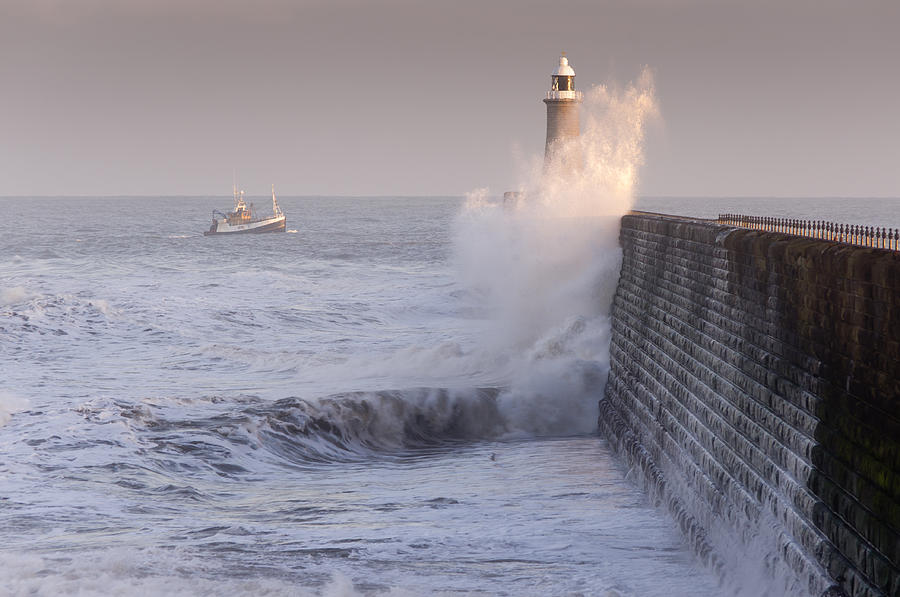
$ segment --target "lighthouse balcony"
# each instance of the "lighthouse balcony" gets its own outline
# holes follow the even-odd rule
[[[573,100],[582,101],[583,95],[581,91],[557,90],[551,90],[547,92],[545,99],[550,100]]]

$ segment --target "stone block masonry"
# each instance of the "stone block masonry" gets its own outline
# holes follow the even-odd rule
[[[732,228],[703,221],[637,213],[622,218],[623,263],[612,310],[611,371],[600,409],[599,428],[628,462],[641,470],[655,492],[666,503],[700,554],[714,565],[720,562],[715,535],[729,532],[746,537],[764,528],[768,548],[812,594],[860,597],[900,596],[900,253],[770,232]]]

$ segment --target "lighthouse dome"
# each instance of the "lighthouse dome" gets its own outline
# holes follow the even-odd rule
[[[573,68],[569,65],[568,58],[564,55],[559,58],[559,66],[553,74],[556,76],[575,76],[575,72]]]

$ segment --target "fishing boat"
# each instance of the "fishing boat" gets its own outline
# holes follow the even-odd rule
[[[277,202],[273,184],[272,192],[273,215],[269,217],[253,218],[254,208],[252,203],[248,206],[244,199],[244,190],[238,191],[235,184],[233,188],[234,202],[234,210],[226,214],[214,209],[212,215],[213,220],[209,230],[204,232],[205,236],[222,234],[284,232],[286,225],[286,217]]]

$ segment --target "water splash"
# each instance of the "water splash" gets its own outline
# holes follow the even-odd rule
[[[646,69],[637,81],[623,89],[598,85],[587,93],[583,109],[584,128],[580,137],[559,142],[546,163],[535,158],[526,169],[521,200],[504,203],[493,200],[487,188],[471,192],[456,223],[454,254],[462,282],[474,289],[493,326],[481,341],[488,352],[508,355],[514,362],[509,390],[497,398],[503,410],[522,432],[544,434],[589,432],[596,427],[597,397],[602,393],[608,368],[609,310],[622,256],[617,242],[620,218],[632,207],[639,168],[643,161],[643,141],[647,122],[658,114],[652,77]]]

